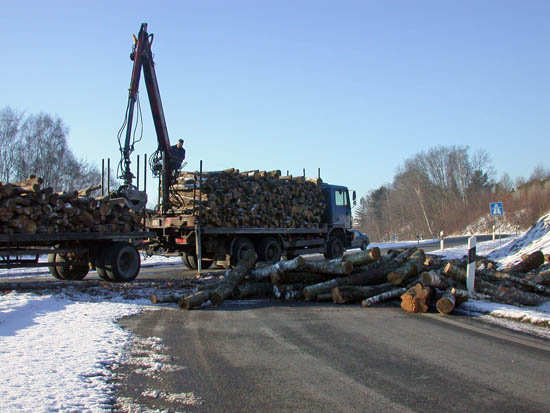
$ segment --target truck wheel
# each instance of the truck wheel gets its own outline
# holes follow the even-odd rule
[[[244,256],[245,253],[249,250],[254,250],[254,246],[251,240],[247,238],[243,237],[236,240],[233,247],[230,259],[231,267],[235,267],[238,263]]]
[[[105,269],[108,276],[113,282],[130,282],[136,278],[140,269],[140,256],[134,245],[124,242],[117,242],[112,244],[112,248],[105,248]]]
[[[188,269],[194,269],[192,270],[198,269],[198,261],[195,255],[194,255],[183,253],[182,257],[182,261]],[[211,267],[213,263],[213,260],[203,258],[201,261],[201,268],[203,269],[207,269]]]
[[[51,276],[52,275],[55,278],[60,280],[64,280],[63,279],[59,273],[56,266],[49,266],[48,268]],[[51,253],[52,254],[48,254],[48,263],[55,263],[55,258],[57,254]]]
[[[81,280],[85,278],[89,271],[89,267],[88,264],[74,264],[73,262],[78,259],[85,259],[85,256],[80,257],[76,257],[74,253],[69,253],[65,254],[55,254],[55,262],[61,264],[66,264],[64,265],[55,267],[62,280]]]
[[[101,279],[105,281],[112,282],[112,281],[109,277],[106,271],[105,264],[105,259],[106,249],[110,247],[102,247],[104,248],[99,248],[97,255],[94,260],[95,267],[98,275]]]
[[[326,259],[330,259],[339,257],[343,256],[344,250],[344,246],[342,240],[338,237],[333,237],[329,239],[327,246],[327,250],[324,255]]]
[[[267,237],[261,239],[257,246],[256,250],[258,254],[259,260],[271,263],[275,263],[281,260],[281,246],[279,242],[275,238],[271,237]]]

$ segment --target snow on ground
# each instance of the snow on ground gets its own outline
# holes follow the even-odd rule
[[[40,295],[14,292],[0,296],[0,366],[2,411],[44,412],[49,411],[108,411],[121,407],[125,411],[140,411],[132,408],[133,400],[118,400],[118,405],[114,405],[112,380],[116,366],[123,362],[137,365],[145,375],[152,375],[164,369],[180,369],[185,367],[171,365],[165,356],[158,338],[152,337],[144,341],[135,339],[114,322],[122,317],[154,309],[146,298],[150,293],[144,285],[140,299],[130,300],[110,291],[108,296],[97,292],[86,294],[68,290],[61,293]],[[500,304],[471,300],[461,305],[459,311],[485,321],[550,339],[550,302],[536,308],[522,308]],[[503,265],[516,262],[522,254],[539,249],[550,254],[550,217],[545,215],[531,230],[511,238],[479,243],[477,249],[478,255],[485,255]],[[201,398],[191,393],[169,395],[159,389],[150,389],[142,396],[177,400],[183,406],[198,406]],[[0,270],[0,279],[50,275],[47,268]],[[181,265],[180,257],[143,257],[143,266]],[[433,243],[434,239],[386,244],[371,244],[383,248],[399,248]],[[467,246],[434,252],[446,258],[463,258],[467,253]]]
[[[142,311],[143,306],[130,303],[92,302],[77,302],[62,296],[25,294],[13,292],[0,297],[0,347],[1,361],[0,366],[2,411],[14,412],[63,411],[107,411],[111,409],[113,388],[110,381],[113,374],[112,369],[122,358],[131,336],[114,322],[117,318]]]

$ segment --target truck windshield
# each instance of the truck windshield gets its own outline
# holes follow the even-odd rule
[[[335,205],[338,206],[346,206],[348,205],[348,201],[347,192],[343,190],[337,190],[334,192],[335,196]]]

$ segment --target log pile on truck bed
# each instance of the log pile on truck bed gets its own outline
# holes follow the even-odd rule
[[[204,172],[200,183],[197,174],[183,172],[177,179],[177,184],[172,187],[170,198],[172,208],[169,212],[180,215],[192,215],[201,203],[201,221],[204,225],[220,227],[309,228],[319,228],[324,207],[324,201],[321,189],[321,180],[301,177],[281,176],[280,171],[256,171],[240,172],[234,169],[218,172]]]
[[[381,256],[377,247],[368,250],[350,254],[339,260],[317,260],[298,257],[292,260],[259,267],[254,265],[257,258],[254,250],[233,269],[227,271],[223,279],[194,294],[174,292],[168,300],[164,297],[162,302],[174,301],[183,309],[192,309],[208,301],[217,306],[222,305],[225,299],[276,297],[282,299],[317,301],[331,301],[338,304],[361,304],[364,308],[391,299],[401,299],[401,307],[407,312],[426,312],[430,308],[443,314],[450,314],[455,307],[470,298],[523,306],[538,306],[550,300],[550,279],[546,271],[528,274],[517,272],[518,267],[524,270],[545,259],[540,251],[525,258],[523,262],[505,271],[497,271],[494,263],[479,258],[474,291],[469,293],[466,288],[466,262],[459,260],[444,261],[434,257],[427,257],[423,250],[415,248],[389,251],[387,255]]]
[[[82,232],[130,232],[142,230],[139,216],[134,213],[125,205],[108,197],[94,198],[89,196],[90,192],[99,187],[92,187],[77,191],[58,193],[54,192],[52,188],[42,188],[42,178],[33,176],[25,181],[16,183],[0,183],[0,234],[33,233]]]

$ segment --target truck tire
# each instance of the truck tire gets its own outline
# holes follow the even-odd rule
[[[251,240],[245,237],[241,237],[236,240],[234,244],[231,252],[230,261],[232,267],[235,267],[242,258],[243,258],[246,251],[250,250],[254,250],[254,246]]]
[[[181,258],[186,267],[193,270],[198,269],[198,261],[195,255],[194,255],[183,253],[182,257]],[[213,260],[203,258],[201,261],[201,269],[207,269],[211,267],[213,263]]]
[[[130,282],[136,278],[139,272],[141,263],[139,254],[135,246],[126,242],[116,242],[112,244],[112,248],[105,248],[105,271],[110,279],[115,282]]]
[[[327,245],[326,251],[324,255],[327,259],[337,258],[343,256],[344,250],[344,245],[341,239],[340,238],[335,236],[336,237],[331,237],[328,242]]]
[[[55,254],[55,262],[61,264],[66,264],[64,265],[55,267],[62,280],[81,280],[85,278],[89,271],[89,264],[77,264],[71,263],[77,259],[72,252],[66,254]]]
[[[111,282],[114,281],[110,279],[106,271],[105,264],[105,259],[106,249],[111,247],[109,246],[107,247],[103,247],[98,249],[97,255],[94,260],[94,264],[98,275],[101,279],[105,281]]]
[[[265,237],[267,238],[262,238],[256,247],[256,251],[258,255],[260,261],[264,261],[270,263],[275,263],[280,261],[281,257],[281,246],[279,242],[275,238],[271,237]]]
[[[60,280],[64,280],[63,279],[59,273],[56,266],[49,266],[48,268],[51,276],[52,275],[55,278]],[[57,254],[51,253],[52,254],[48,254],[48,263],[55,263],[55,258]]]

